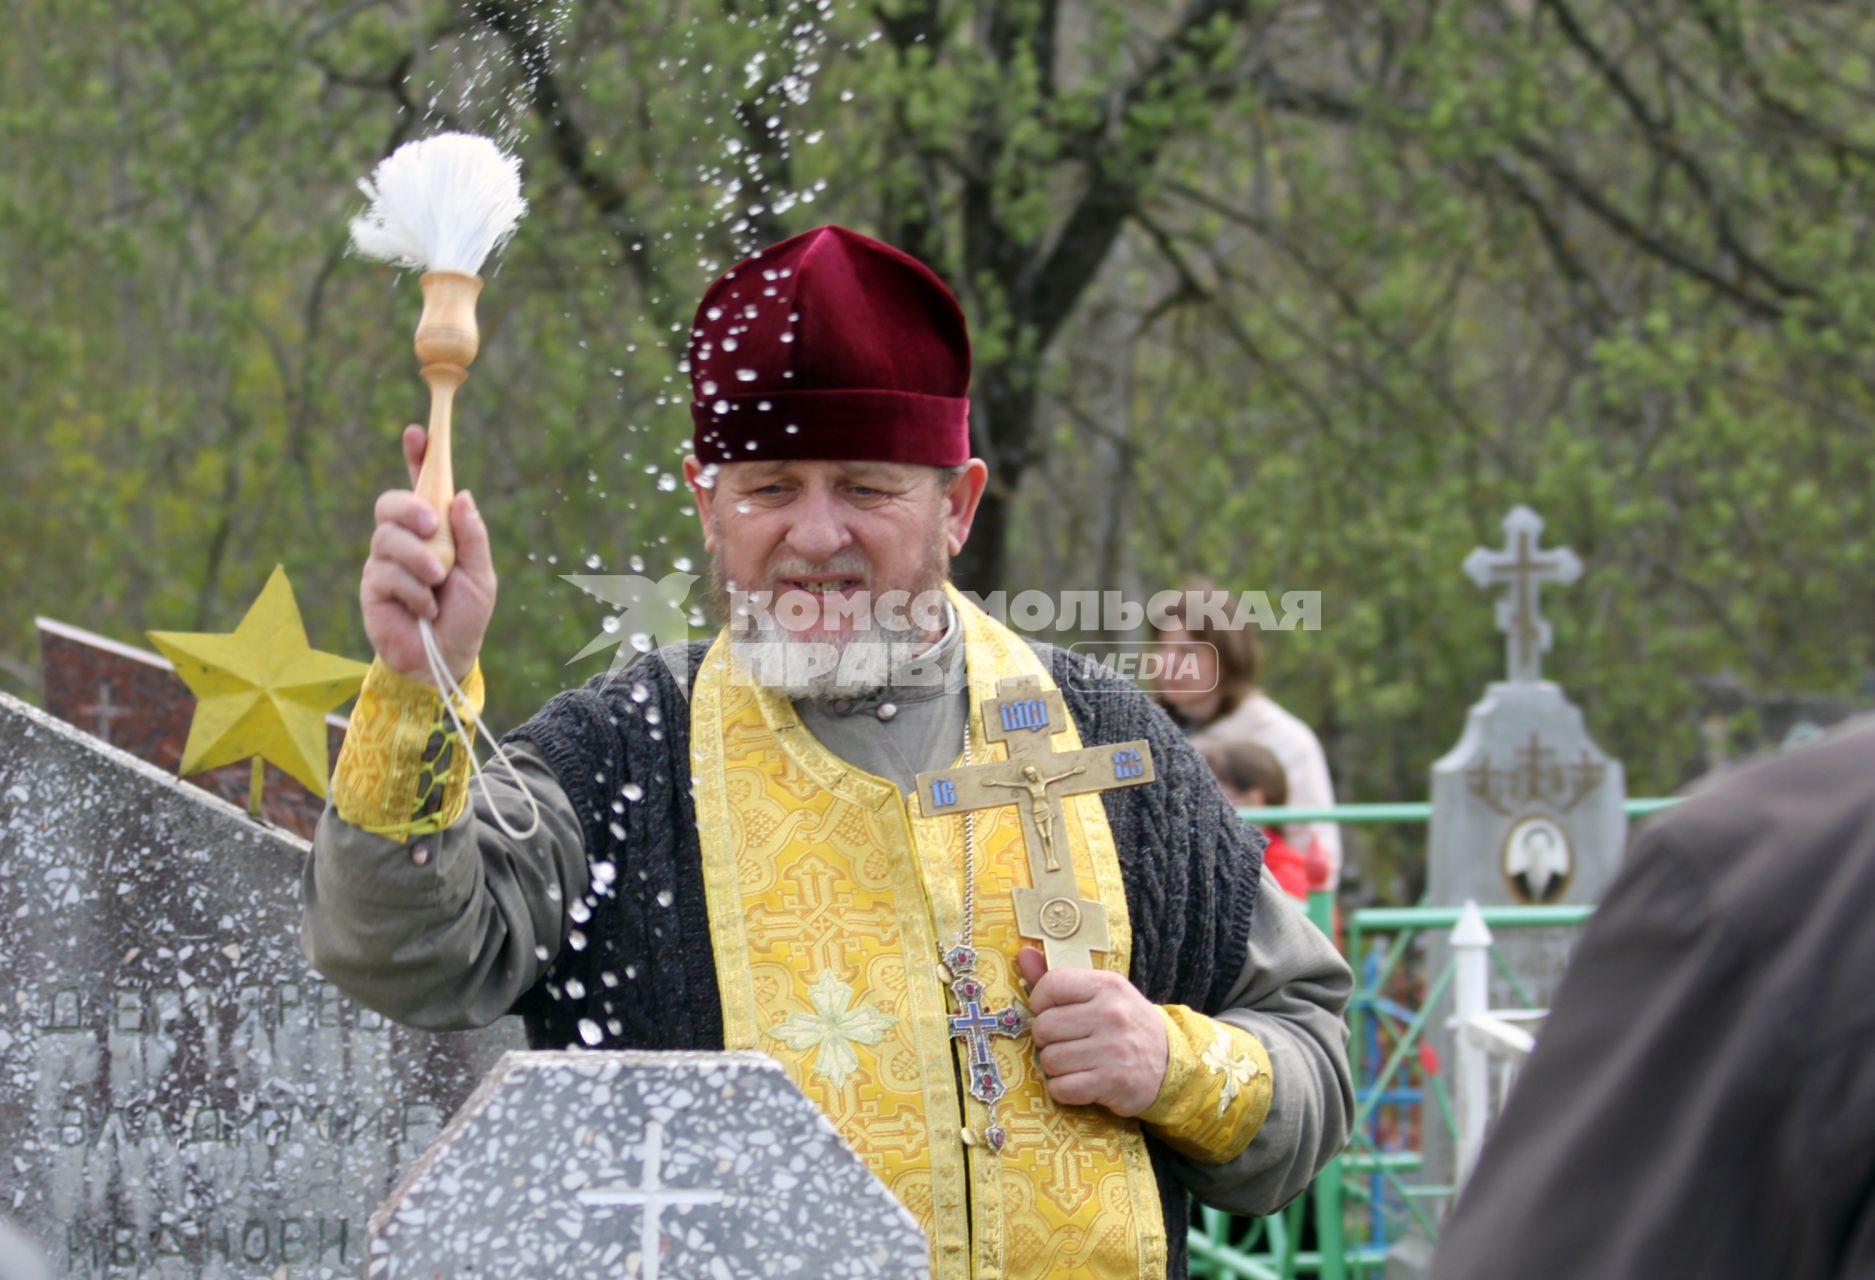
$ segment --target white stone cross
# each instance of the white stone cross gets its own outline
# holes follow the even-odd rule
[[[1551,647],[1552,629],[1539,612],[1538,588],[1545,582],[1568,584],[1580,576],[1581,562],[1569,548],[1538,549],[1544,521],[1527,506],[1518,505],[1502,521],[1507,543],[1501,551],[1478,546],[1464,559],[1464,571],[1479,587],[1504,589],[1496,604],[1496,624],[1507,636],[1507,680],[1512,683],[1531,683],[1541,680],[1541,655]]]
[[[652,1118],[647,1123],[643,1184],[637,1187],[617,1186],[592,1188],[579,1192],[577,1198],[583,1204],[604,1207],[635,1205],[642,1206],[640,1238],[641,1261],[640,1276],[645,1280],[657,1280],[661,1247],[659,1220],[663,1206],[684,1207],[702,1204],[720,1204],[727,1198],[721,1190],[669,1188],[663,1184],[661,1164],[664,1127],[661,1121]]]

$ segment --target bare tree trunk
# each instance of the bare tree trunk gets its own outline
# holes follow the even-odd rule
[[[1014,501],[1028,458],[1036,417],[1035,362],[1032,358],[1005,362],[979,369],[972,400],[972,451],[989,464],[990,476],[970,537],[952,565],[954,581],[965,590],[986,593],[1004,587]]]

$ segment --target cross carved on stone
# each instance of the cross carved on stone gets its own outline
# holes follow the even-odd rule
[[[1050,967],[1093,967],[1092,953],[1112,949],[1105,906],[1080,896],[1063,829],[1062,798],[1148,783],[1156,777],[1149,745],[1145,740],[1059,752],[1052,749],[1051,738],[1070,727],[1060,692],[1042,690],[1038,679],[1026,677],[998,682],[996,697],[981,704],[986,740],[1005,743],[1006,760],[918,774],[917,788],[921,810],[926,817],[1014,804],[1018,809],[1028,857],[1031,885],[1014,891],[1018,928],[1022,936],[1040,939]]]
[[[99,685],[99,696],[92,704],[77,709],[77,713],[93,715],[96,721],[95,736],[107,743],[113,743],[111,725],[115,720],[124,716],[131,709],[113,702],[111,684],[107,681]]]
[[[643,1182],[638,1187],[621,1185],[588,1188],[577,1193],[580,1204],[604,1208],[623,1206],[640,1206],[640,1264],[638,1275],[644,1280],[658,1280],[663,1245],[660,1220],[663,1209],[722,1204],[726,1198],[724,1191],[705,1188],[675,1188],[664,1185],[662,1160],[664,1127],[660,1120],[652,1119],[647,1124]]]
[[[1464,572],[1481,588],[1503,590],[1495,609],[1497,627],[1506,634],[1507,680],[1515,684],[1541,680],[1541,655],[1551,647],[1552,629],[1540,613],[1538,594],[1541,583],[1568,584],[1580,576],[1581,562],[1569,548],[1539,549],[1543,520],[1527,506],[1518,505],[1501,523],[1507,539],[1504,549],[1475,548],[1464,560]]]

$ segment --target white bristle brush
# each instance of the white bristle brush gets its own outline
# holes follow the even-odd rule
[[[449,513],[454,494],[451,449],[453,399],[480,347],[474,307],[483,283],[478,274],[485,260],[508,240],[528,206],[520,193],[520,161],[483,136],[446,133],[402,145],[359,184],[370,204],[350,225],[352,248],[362,256],[420,271],[425,306],[414,337],[422,375],[432,394],[426,454],[416,490],[438,515],[439,531],[429,544],[448,571],[454,565],[455,551]]]
[[[509,240],[528,205],[520,193],[520,161],[483,136],[447,133],[402,145],[359,184],[370,204],[350,225],[352,247],[359,255],[419,271],[425,305],[415,333],[415,349],[432,398],[426,452],[415,490],[438,516],[438,532],[428,543],[448,574],[456,562],[450,515],[454,495],[451,443],[454,398],[480,348],[475,306],[483,283],[478,274],[485,260]],[[471,769],[480,779],[495,822],[515,840],[527,839],[539,828],[539,812],[535,798],[448,669],[427,618],[418,622],[432,678],[445,695],[442,702],[459,736],[468,741],[456,708],[462,706],[481,730],[530,806],[532,817],[526,830],[515,830],[493,803],[472,748],[468,752]]]

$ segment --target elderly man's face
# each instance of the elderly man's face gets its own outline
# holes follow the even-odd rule
[[[981,460],[971,460],[955,478],[933,467],[892,463],[781,460],[733,462],[706,469],[692,456],[684,467],[697,501],[718,591],[772,592],[770,610],[779,619],[817,618],[812,628],[789,631],[787,638],[844,644],[868,630],[879,640],[903,643],[918,633],[879,634],[873,605],[885,592],[902,591],[913,597],[942,587],[951,557],[964,545],[988,472]]]

